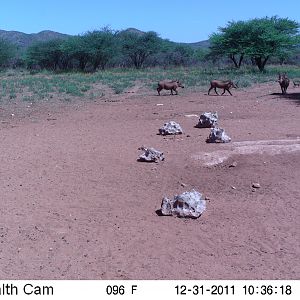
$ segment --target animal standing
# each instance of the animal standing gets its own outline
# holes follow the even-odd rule
[[[300,85],[300,80],[296,79],[298,80],[293,80],[294,87],[298,87],[297,86],[299,87]]]
[[[208,91],[208,96],[212,89],[214,89],[216,94],[219,95],[216,89],[217,88],[221,88],[223,89],[223,93],[220,95],[222,95],[226,92],[224,91],[228,91],[230,95],[232,95],[229,89],[232,87],[235,88],[237,88],[237,85],[232,82],[234,81],[229,80],[225,81],[217,80],[212,80],[210,83],[211,86],[210,87]]]
[[[286,94],[287,93],[287,89],[289,85],[289,81],[290,82],[288,77],[287,77],[285,73],[283,74],[278,74],[279,78],[278,76],[278,81],[280,85],[282,92],[282,94]]]
[[[171,95],[173,95],[173,91],[178,95],[177,89],[178,87],[185,88],[179,80],[173,80],[171,81],[165,80],[158,82],[158,84],[157,91],[159,96],[161,91],[161,90],[165,89],[166,90],[171,90]]]

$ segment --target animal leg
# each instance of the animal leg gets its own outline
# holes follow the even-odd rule
[[[216,94],[219,95],[216,89],[216,86],[214,89]]]
[[[229,89],[226,89],[229,93],[231,95],[232,97],[232,95]]]
[[[159,96],[160,94],[161,88],[158,87],[157,90]]]
[[[208,96],[210,93],[210,92],[213,88],[214,87],[210,87],[208,91]]]

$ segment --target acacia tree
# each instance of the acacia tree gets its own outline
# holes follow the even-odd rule
[[[0,39],[0,67],[2,67],[6,65],[9,61],[11,59],[15,56],[16,51],[16,47],[14,45],[3,39]]]
[[[124,56],[128,57],[137,69],[140,69],[143,65],[148,57],[158,52],[160,48],[161,40],[155,32],[149,32],[142,34],[137,33],[133,32],[127,32],[123,33],[120,37],[122,46],[122,52]]]
[[[60,39],[55,39],[45,42],[39,42],[32,45],[27,49],[26,56],[26,62],[29,68],[37,65],[41,67],[47,69],[56,70],[61,66],[63,56],[63,52],[61,48],[64,41]]]
[[[103,70],[109,61],[117,54],[118,50],[117,44],[116,33],[107,27],[106,27],[99,31],[87,32],[83,37],[87,52],[94,71],[99,67]]]
[[[61,47],[62,50],[67,60],[69,65],[72,60],[77,61],[80,70],[83,71],[85,70],[87,64],[90,59],[90,54],[88,50],[87,44],[84,38],[83,37],[78,35],[79,36],[74,36],[70,37],[66,40],[64,42]]]
[[[218,58],[224,56],[226,56],[230,58],[234,64],[236,68],[240,68],[242,62],[245,54],[246,42],[245,35],[248,30],[246,22],[242,21],[235,22],[233,21],[228,23],[227,27],[220,27],[219,29],[220,33],[213,33],[210,38],[211,48],[210,46],[211,53],[210,51],[210,56],[214,58]]]
[[[296,22],[287,18],[280,18],[276,17],[255,19],[247,21],[229,22],[227,26],[219,29],[220,33],[213,34],[210,39],[212,55],[219,56],[228,55],[234,63],[236,67],[240,66],[244,56],[248,56],[256,64],[260,71],[264,71],[266,64],[270,57],[277,56],[294,48],[299,42],[299,34],[298,36],[299,23]],[[236,58],[239,54],[239,59],[237,62]]]

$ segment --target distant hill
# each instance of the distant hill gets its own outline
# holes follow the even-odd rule
[[[36,42],[43,41],[47,41],[55,39],[64,39],[70,36],[70,35],[47,30],[42,31],[38,33],[28,34],[22,32],[14,31],[10,31],[0,30],[0,38],[4,39],[18,46],[20,50],[25,50],[32,44]],[[193,43],[177,43],[191,46],[194,48],[208,48],[210,44],[208,40],[204,41]],[[135,28],[129,28],[120,32],[129,32],[136,33],[143,36],[144,32]]]
[[[205,40],[203,41],[192,43],[183,43],[190,46],[194,48],[208,48],[210,47],[210,43],[209,40]]]
[[[33,43],[36,42],[43,41],[47,41],[55,39],[64,39],[68,37],[69,37],[69,35],[56,32],[47,30],[39,32],[39,33],[28,34],[16,31],[10,31],[0,30],[0,38],[1,38],[10,42],[17,45],[18,46],[20,50],[24,50]]]
[[[142,31],[135,28],[129,28],[121,31],[119,32],[121,33],[134,33],[140,35],[142,35],[146,33]]]
[[[186,45],[190,46],[194,48],[209,48],[210,44],[209,40],[205,40],[203,41],[191,43],[182,43],[178,42],[177,44]],[[145,34],[145,32],[137,29],[135,28],[129,28],[127,29],[122,31],[119,33],[127,32],[131,33],[135,33],[139,35],[141,35]]]

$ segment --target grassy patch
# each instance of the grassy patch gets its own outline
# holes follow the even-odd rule
[[[132,87],[138,82],[147,89],[155,91],[157,86],[157,82],[163,79],[178,79],[191,91],[205,91],[208,87],[211,80],[216,79],[225,80],[230,79],[238,83],[239,87],[248,87],[254,84],[268,82],[277,80],[278,73],[282,72],[286,72],[291,79],[300,77],[300,68],[295,66],[267,66],[266,72],[262,73],[252,66],[247,66],[240,69],[225,68],[221,69],[215,68],[199,68],[201,67],[163,69],[159,68],[153,68],[137,70],[135,69],[112,69],[89,74],[83,73],[67,73],[57,74],[45,71],[34,74],[24,70],[11,70],[0,73],[0,99],[10,101],[19,98],[24,101],[32,101],[28,99],[47,100],[55,97],[63,101],[71,101],[72,97],[79,99],[94,99],[104,96],[104,90],[99,90],[99,84],[110,87],[116,94],[120,94]]]

